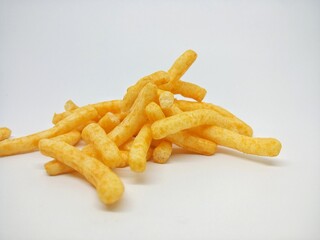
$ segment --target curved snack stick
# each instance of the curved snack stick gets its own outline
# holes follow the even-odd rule
[[[75,145],[76,144],[80,141],[81,137],[81,133],[79,131],[75,130],[69,132],[68,133],[62,134],[58,136],[51,138],[52,140],[61,141],[65,142],[71,145]]]
[[[152,137],[150,126],[150,124],[145,124],[142,128],[134,140],[130,150],[129,153],[129,165],[132,171],[137,172],[142,172],[145,170],[146,166],[147,157],[147,153],[151,143]]]
[[[99,121],[98,124],[103,128],[106,133],[108,133],[118,125],[120,124],[120,117],[116,115],[111,112],[107,112]]]
[[[172,93],[168,91],[161,91],[160,95],[159,96],[159,103],[162,109],[163,108],[165,109],[171,107],[173,105],[174,101],[174,97],[173,93]]]
[[[230,118],[223,117],[219,114],[212,110],[203,109],[195,110],[194,111],[184,112],[174,115],[164,119],[159,120],[153,123],[151,127],[154,140],[155,139],[160,139],[180,131],[203,125],[215,125],[223,127],[243,134],[243,125],[242,125]]]
[[[108,136],[100,125],[96,123],[91,123],[84,128],[82,132],[82,137],[86,142],[91,143],[93,144],[96,149],[101,155],[103,163],[107,165],[108,167],[113,168],[118,166],[122,161],[121,156],[119,150],[117,146]]]
[[[117,146],[121,145],[131,138],[132,136],[138,132],[140,128],[144,125],[147,120],[145,112],[145,107],[152,101],[156,100],[157,94],[157,88],[154,84],[148,83],[142,90],[139,94],[133,106],[132,107],[130,112],[119,125],[114,128],[108,135],[111,140],[115,142]]]
[[[74,129],[78,126],[89,121],[90,120],[96,118],[98,114],[96,110],[92,106],[88,106],[78,111],[73,113],[58,123],[53,127],[47,130],[30,135],[23,137],[12,139],[8,139],[0,142],[0,156],[6,156],[21,153],[34,151],[38,149],[38,142],[42,139],[47,138],[51,138],[68,132]]]
[[[216,144],[212,141],[195,136],[184,131],[183,131],[167,136],[165,139],[189,151],[205,155],[211,155],[215,153],[216,149]],[[146,107],[146,113],[148,117],[151,122],[166,118],[165,117],[165,115],[161,110],[160,106],[153,102]]]
[[[108,112],[120,112],[120,106],[121,100],[112,100],[110,101],[106,101],[80,107],[77,108],[69,111],[67,111],[60,113],[55,113],[53,117],[52,122],[53,124],[57,124],[60,121],[73,113],[77,111],[80,111],[85,108],[89,106],[91,106],[95,108],[97,110],[98,114],[95,120],[97,121],[99,120],[101,116],[103,116]]]
[[[199,127],[193,130],[192,131],[200,135],[200,136],[215,142],[219,145],[224,146],[235,149],[239,151],[244,153],[257,155],[262,156],[272,156],[270,157],[276,156],[280,153],[281,149],[281,143],[277,139],[271,138],[254,138],[246,136],[241,135],[232,131],[220,127],[214,126],[208,127]]]
[[[71,111],[76,109],[79,107],[71,100],[69,100],[65,103],[64,108],[66,111]]]
[[[172,153],[172,143],[164,140],[163,139],[157,147],[156,146],[153,152],[153,161],[157,163],[161,163],[162,164],[167,162],[170,157]]]
[[[62,162],[68,166],[74,169],[85,177],[92,185],[96,187],[99,197],[102,202],[106,204],[111,204],[119,200],[123,194],[124,190],[124,187],[119,177],[106,166],[98,160],[87,155],[83,153],[78,149],[66,143],[52,140],[48,139],[44,139],[39,142],[39,148],[42,154],[55,158]]]
[[[11,130],[9,128],[3,127],[4,128],[0,128],[0,141],[7,139],[11,136]]]
[[[199,102],[201,102],[204,98],[205,97],[207,92],[206,89],[203,88],[197,85],[192,83],[179,80],[174,84],[172,89],[171,90],[172,93],[175,94],[179,94],[185,97],[194,99],[195,100]]]
[[[251,136],[253,135],[253,131],[251,127],[246,123],[240,119],[236,117],[236,116],[225,109],[219,106],[210,103],[202,102],[196,102],[181,100],[176,100],[175,103],[181,110],[186,111],[191,111],[201,109],[210,109],[215,111],[221,115],[225,117],[228,117],[233,119],[240,124],[243,125],[243,132],[242,134],[247,136]]]
[[[146,84],[151,83],[158,85],[166,83],[170,80],[170,78],[169,74],[163,71],[158,71],[142,78],[134,85],[128,88],[126,93],[123,99],[121,108],[122,112],[126,112],[130,110],[130,109],[140,92]]]

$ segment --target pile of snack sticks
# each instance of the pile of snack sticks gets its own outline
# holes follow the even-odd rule
[[[111,169],[129,166],[131,170],[138,173],[145,171],[148,159],[158,163],[166,163],[172,154],[172,147],[175,145],[187,150],[187,152],[205,155],[213,155],[218,145],[235,149],[244,153],[265,156],[277,156],[281,149],[281,143],[275,138],[254,138],[252,128],[247,124],[225,109],[221,107],[210,103],[202,102],[207,92],[204,88],[192,83],[184,81],[181,78],[198,56],[193,50],[187,50],[176,60],[168,71],[158,71],[144,77],[128,88],[122,100],[112,100],[79,107],[71,100],[67,101],[64,107],[66,112],[54,114],[52,128],[20,138],[10,138],[11,131],[7,128],[0,128],[0,156],[6,156],[39,150],[43,154],[54,159],[44,165],[48,174],[52,176],[76,171],[83,175],[97,190],[100,200],[106,204],[112,204],[120,199],[124,191],[124,186],[121,180]],[[192,101],[175,99],[176,93]],[[76,145],[81,140],[87,144],[80,149]]]

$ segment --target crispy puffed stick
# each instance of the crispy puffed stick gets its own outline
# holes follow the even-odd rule
[[[82,132],[82,137],[86,142],[91,143],[94,145],[97,150],[101,155],[103,163],[112,168],[117,167],[122,161],[121,156],[119,150],[117,146],[108,136],[100,125],[96,123],[91,123],[84,128]]]
[[[174,86],[175,84],[183,75],[189,68],[196,59],[197,58],[197,54],[192,50],[187,50],[177,59],[168,71],[168,73],[170,76],[170,80],[169,82],[159,86],[161,89],[170,91]]]
[[[34,151],[38,149],[38,142],[42,139],[47,138],[51,138],[68,132],[74,130],[78,126],[82,125],[82,124],[87,122],[92,119],[96,118],[98,114],[96,110],[92,106],[88,106],[78,111],[73,113],[58,123],[53,127],[49,129],[23,137],[11,139],[4,140],[0,142],[0,156],[5,156]]]
[[[201,102],[204,98],[205,97],[207,92],[206,89],[203,88],[193,83],[187,82],[180,80],[174,84],[172,89],[171,90],[172,93],[175,94],[179,94],[185,97],[194,99],[195,100],[199,102]]]
[[[129,165],[131,170],[135,172],[142,172],[146,169],[147,153],[149,148],[152,140],[152,136],[150,126],[150,124],[147,124],[143,126],[134,140],[130,150],[129,153]]]
[[[81,137],[81,133],[78,131],[76,130],[74,130],[67,133],[63,134],[62,134],[58,136],[51,138],[52,139],[58,141],[62,141],[67,143],[71,145],[75,145],[76,144],[80,141]]]
[[[1,129],[0,127],[0,141],[7,139],[11,136],[11,131],[10,129],[6,127],[2,127]]]
[[[172,93],[168,91],[161,91],[159,97],[159,103],[161,107],[162,108],[167,109],[165,108],[169,108],[173,105],[175,98],[174,100],[174,96],[173,93]]]
[[[118,125],[120,124],[120,117],[118,115],[111,113],[113,112],[108,112],[99,120],[98,124],[103,128],[106,133],[108,133]]]
[[[83,153],[78,149],[66,143],[58,141],[48,139],[44,139],[39,142],[39,148],[42,154],[55,158],[62,162],[66,165],[74,169],[85,177],[92,185],[96,187],[99,197],[102,202],[106,204],[111,204],[118,201],[122,196],[124,191],[124,187],[119,177],[106,166],[98,160],[87,155]]]
[[[215,153],[216,149],[216,144],[212,141],[195,136],[184,131],[183,131],[167,136],[165,139],[189,151],[205,155],[211,155]],[[148,117],[148,119],[152,122],[165,118],[165,115],[160,107],[160,106],[153,102],[146,107],[146,113]]]
[[[133,106],[132,107],[130,112],[119,125],[114,128],[108,135],[111,140],[115,142],[117,146],[121,145],[131,138],[135,134],[139,131],[139,129],[146,123],[147,119],[145,112],[145,107],[151,102],[156,100],[157,94],[157,88],[154,84],[148,83],[142,90],[139,94]]]
[[[216,112],[212,110],[203,109],[193,110],[195,111],[184,112],[174,115],[164,119],[159,120],[153,123],[151,127],[152,133],[154,139],[160,139],[180,131],[203,125],[215,125],[226,128],[230,130],[238,132],[243,135],[244,129],[243,125],[231,118],[227,118],[222,116]]]
[[[76,109],[79,107],[71,100],[69,100],[65,103],[64,108],[66,111],[71,111]]]
[[[97,110],[98,114],[96,119],[93,120],[97,121],[108,112],[111,112],[116,113],[120,112],[120,108],[121,100],[112,100],[110,101],[106,101],[93,104],[90,105],[91,106],[95,108]],[[52,122],[53,124],[57,124],[60,121],[73,113],[77,111],[81,111],[82,109],[87,107],[88,105],[87,106],[79,107],[79,108],[68,111],[67,111],[60,113],[55,113],[53,117]]]
[[[157,163],[166,163],[170,157],[172,153],[172,143],[164,140],[163,139],[157,147],[156,146],[153,152],[153,161]]]
[[[124,97],[121,106],[122,112],[126,112],[130,110],[130,109],[137,97],[139,93],[147,83],[152,83],[156,85],[160,85],[166,83],[170,80],[170,78],[169,74],[163,71],[158,71],[142,78],[134,85],[130,86],[127,90],[127,92]]]
[[[121,150],[128,151],[130,150],[134,140],[134,138],[131,139],[127,141],[127,142],[123,144],[119,147]]]
[[[216,126],[212,126],[208,127],[198,127],[190,131],[197,133],[200,136],[215,142],[219,145],[224,146],[235,149],[244,153],[262,156],[272,156],[270,157],[277,156],[280,152],[282,147],[280,142],[276,139],[272,138],[254,138],[246,136],[241,135],[232,131]]]
[[[240,119],[235,116],[235,115],[223,108],[219,106],[210,103],[202,102],[196,102],[181,100],[175,100],[175,103],[181,110],[186,111],[191,111],[201,109],[210,109],[215,111],[221,115],[225,117],[228,117],[233,119],[240,124],[243,125],[243,132],[242,134],[247,136],[251,136],[253,135],[253,131],[251,127],[246,123]]]

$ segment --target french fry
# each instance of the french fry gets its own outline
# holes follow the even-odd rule
[[[141,127],[145,124],[147,120],[145,112],[145,107],[151,102],[156,100],[157,94],[157,88],[154,84],[148,83],[141,91],[138,96],[130,112],[119,125],[114,128],[108,135],[111,140],[115,142],[117,146],[121,145],[131,138],[132,136],[138,132]]]
[[[199,102],[201,102],[204,98],[205,97],[207,92],[206,89],[203,88],[197,85],[192,83],[179,80],[173,86],[171,90],[172,93],[175,94],[179,94],[185,97],[194,99],[195,100]]]
[[[152,137],[150,126],[151,125],[147,124],[143,126],[134,140],[130,150],[129,153],[129,165],[132,171],[137,172],[142,172],[145,170],[146,166],[147,157],[147,153],[151,143]]]
[[[233,119],[224,117],[212,110],[202,109],[187,112],[183,112],[167,118],[159,120],[153,123],[151,127],[152,133],[154,139],[160,139],[180,131],[203,125],[215,125],[219,126],[238,132],[243,135],[244,131],[244,127],[238,122]]]
[[[108,167],[113,168],[117,167],[122,161],[121,156],[119,150],[117,146],[108,136],[100,125],[96,123],[91,123],[84,128],[82,132],[82,138],[88,143],[93,143],[96,149],[101,155],[103,163],[107,165]]]
[[[168,91],[161,91],[160,95],[159,96],[159,103],[161,107],[162,108],[167,109],[165,108],[169,108],[173,105],[174,101],[174,97],[173,93],[172,93]]]
[[[71,100],[69,100],[65,103],[64,108],[66,111],[71,111],[76,109],[79,107]]]
[[[117,115],[112,113],[113,112],[108,112],[98,121],[99,125],[103,128],[106,133],[108,133],[118,125],[120,124],[120,116]]]
[[[157,163],[161,163],[162,164],[167,162],[170,157],[172,153],[172,143],[164,140],[162,141],[161,141],[159,145],[153,150],[153,161]]]
[[[47,130],[33,134],[23,137],[11,139],[4,140],[0,142],[0,156],[5,156],[34,151],[38,149],[38,142],[42,139],[47,138],[51,138],[68,132],[73,130],[78,126],[88,121],[97,117],[97,111],[92,106],[88,106],[83,108],[79,111],[73,113],[64,119],[59,122],[53,127]]]
[[[165,139],[171,142],[176,145],[181,147],[189,151],[205,155],[211,155],[215,153],[216,149],[216,144],[212,141],[195,136],[185,131],[181,131],[171,135],[168,135]],[[148,119],[152,122],[163,119],[165,119],[165,115],[162,111],[160,107],[160,106],[153,102],[146,107],[146,113],[148,117]]]
[[[122,112],[126,112],[129,111],[134,102],[138,96],[140,91],[144,88],[144,86],[148,84],[148,83],[152,83],[156,85],[160,85],[166,83],[170,80],[170,78],[169,74],[163,71],[158,71],[142,78],[134,85],[129,87],[127,90],[127,92],[124,97],[121,106]]]
[[[200,136],[207,139],[215,142],[219,145],[235,149],[244,153],[257,155],[262,156],[276,156],[280,153],[281,147],[281,143],[277,139],[271,138],[254,138],[242,135],[226,129],[216,126],[212,126],[208,127],[199,127],[191,130],[196,133]]]
[[[9,128],[3,127],[1,128],[0,129],[0,141],[7,139],[11,136],[11,130]]]
[[[253,135],[253,131],[251,127],[246,123],[227,110],[219,106],[210,103],[200,102],[196,102],[181,100],[176,100],[175,103],[181,110],[186,111],[191,111],[201,109],[210,109],[215,111],[221,115],[225,117],[228,117],[233,119],[235,121],[239,123],[237,124],[243,125],[243,130],[242,134],[247,136],[251,136]]]
[[[42,154],[47,156],[52,157],[62,162],[66,165],[74,169],[85,177],[92,185],[96,187],[99,197],[102,202],[106,204],[111,204],[117,202],[122,196],[124,191],[124,187],[119,177],[106,166],[98,160],[87,155],[83,153],[78,149],[64,142],[47,139],[44,139],[39,142],[39,148]]]

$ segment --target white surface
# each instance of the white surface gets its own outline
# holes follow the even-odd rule
[[[320,137],[320,5],[318,1],[76,1],[17,1],[1,0],[0,8],[0,124],[11,128],[15,137],[50,128],[52,113],[62,111],[65,100],[72,99],[80,105],[122,97],[127,87],[142,76],[160,69],[167,69],[184,50],[191,48],[198,52],[198,59],[183,79],[194,82],[207,88],[208,94],[205,100],[226,107],[253,126],[256,136],[271,136],[282,140],[283,146],[281,154],[273,159],[248,156],[229,150],[220,149],[216,155],[209,157],[193,155],[175,154],[166,166],[149,163],[144,174],[133,174],[127,169],[117,170],[127,188],[123,199],[113,207],[106,207],[99,201],[94,188],[81,178],[70,175],[48,178],[42,166],[49,159],[37,153],[0,158],[0,239],[194,239],[320,239],[320,161],[319,155]]]

